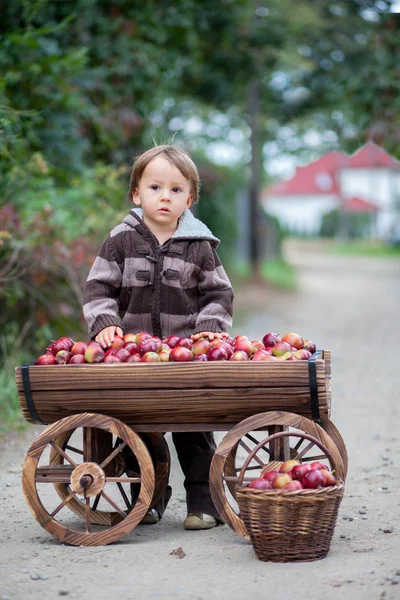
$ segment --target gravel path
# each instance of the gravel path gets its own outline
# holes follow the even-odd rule
[[[393,600],[400,597],[400,557],[399,520],[400,490],[399,387],[400,383],[398,350],[400,334],[399,306],[400,292],[400,261],[393,260],[339,257],[325,255],[318,244],[293,243],[287,248],[288,258],[298,266],[300,290],[294,294],[269,292],[265,298],[264,307],[234,331],[258,338],[267,331],[295,331],[317,342],[318,347],[332,349],[332,419],[344,437],[348,448],[350,466],[346,489],[330,553],[324,560],[315,563],[289,564],[263,563],[257,560],[251,546],[226,526],[205,532],[185,532],[181,524],[185,514],[181,473],[173,452],[172,484],[174,495],[163,520],[155,527],[140,526],[113,546],[88,548],[64,546],[35,522],[23,498],[20,481],[24,454],[41,429],[32,425],[23,435],[12,435],[1,441],[0,468],[0,518],[2,523],[0,545],[0,600],[35,598],[52,599],[62,596],[84,600],[96,598],[183,600],[245,599],[254,596],[286,600],[293,597],[310,600],[377,599]],[[184,559],[170,553],[179,547],[184,550]]]

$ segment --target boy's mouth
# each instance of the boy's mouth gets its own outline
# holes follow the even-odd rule
[[[162,212],[170,212],[170,210],[168,208],[164,207],[162,208],[160,208],[159,211]]]

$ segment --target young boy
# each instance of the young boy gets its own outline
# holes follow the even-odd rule
[[[188,208],[198,201],[199,177],[195,164],[185,151],[175,146],[163,145],[154,147],[137,158],[132,168],[130,180],[130,197],[137,208],[132,209],[122,223],[113,229],[102,246],[89,274],[84,295],[84,315],[89,327],[90,335],[105,348],[112,343],[115,334],[146,331],[161,338],[172,335],[215,338],[219,337],[231,327],[233,291],[216,252],[219,241],[203,223],[194,217]],[[209,488],[209,468],[215,448],[213,434],[208,432],[173,433],[173,439],[185,478],[187,516],[184,522],[185,529],[207,529],[218,525],[218,515],[211,498]],[[149,512],[144,519],[144,523],[155,523],[160,518],[169,496],[157,509]]]

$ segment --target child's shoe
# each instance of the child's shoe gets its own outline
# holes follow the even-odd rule
[[[213,516],[203,513],[189,513],[186,518],[184,522],[184,529],[189,530],[204,530],[216,527],[218,524],[217,520]]]
[[[151,525],[157,524],[160,519],[158,513],[155,509],[151,508],[147,512],[143,518],[140,522],[140,524]]]

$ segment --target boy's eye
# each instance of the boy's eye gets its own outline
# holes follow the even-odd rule
[[[160,187],[159,186],[155,184],[154,184],[150,186],[151,189],[156,190]]]
[[[181,192],[182,190],[180,188],[176,187],[171,190],[175,193]]]

